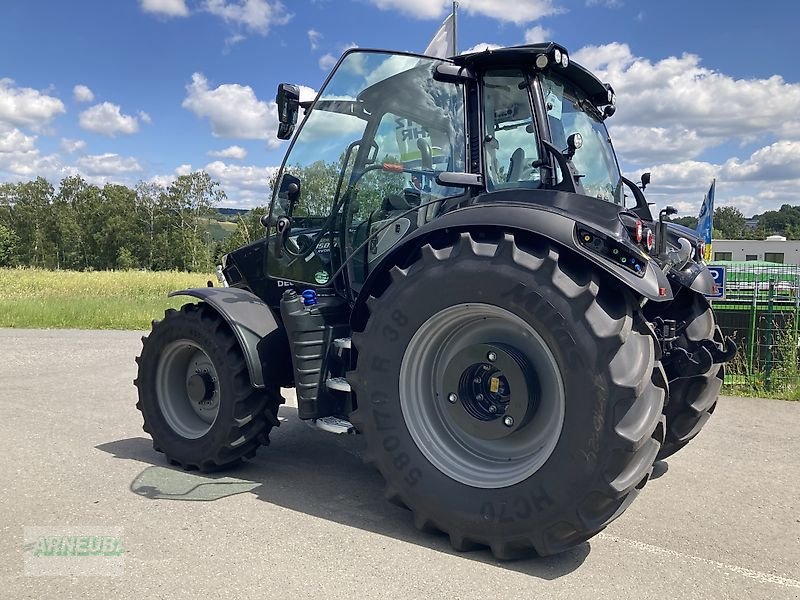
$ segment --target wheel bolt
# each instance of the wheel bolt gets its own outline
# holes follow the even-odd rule
[[[479,394],[476,395],[476,400],[479,401],[479,402],[484,400],[484,395],[479,393]]]
[[[456,403],[458,399],[458,398],[457,394],[453,393],[450,393],[448,396],[448,401],[451,403]]]
[[[497,412],[497,408],[495,405],[491,405],[488,407],[488,411],[493,414],[494,414]]]
[[[509,416],[504,417],[503,422],[507,427],[512,427],[514,424],[514,420],[512,416],[508,415]]]
[[[493,361],[497,360],[497,355],[494,351],[490,351],[487,356],[487,357],[490,362],[495,362]]]
[[[475,377],[473,381],[477,384],[481,383],[481,378],[479,377]]]

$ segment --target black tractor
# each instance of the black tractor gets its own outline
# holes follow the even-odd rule
[[[497,558],[558,553],[589,539],[625,510],[649,479],[654,462],[679,450],[699,432],[716,406],[725,364],[737,349],[721,336],[705,294],[714,292],[714,281],[704,263],[702,245],[693,232],[669,223],[670,207],[654,217],[643,193],[650,175],[637,184],[622,176],[604,121],[615,113],[614,90],[570,59],[565,47],[551,43],[473,53],[446,60],[409,54],[355,49],[344,54],[313,102],[300,102],[299,87],[282,83],[278,90],[279,138],[292,140],[274,189],[264,239],[225,255],[220,275],[222,286],[173,292],[200,300],[167,313],[144,340],[136,382],[145,429],[169,461],[187,469],[214,470],[253,456],[280,422],[281,388],[296,388],[297,416],[325,432],[364,435],[367,461],[383,473],[388,498],[411,509],[417,528],[444,532],[458,551],[488,546]],[[301,108],[305,118],[294,133]]]

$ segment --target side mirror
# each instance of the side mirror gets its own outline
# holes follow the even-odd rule
[[[650,172],[646,172],[642,174],[641,179],[641,190],[645,190],[648,185],[650,184],[651,180],[651,174]]]
[[[583,144],[583,139],[581,133],[573,133],[568,137],[567,141],[568,147],[565,153],[569,159],[573,158],[577,150],[581,148]]]
[[[278,109],[279,127],[277,135],[279,139],[286,140],[291,139],[297,122],[300,105],[300,94],[299,87],[291,84],[281,83],[278,87],[276,99]]]
[[[299,178],[286,172],[282,178],[277,197],[279,205],[285,215],[291,215],[300,196],[301,183]]]

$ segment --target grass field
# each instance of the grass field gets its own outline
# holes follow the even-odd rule
[[[209,279],[216,279],[210,275],[169,272],[141,272],[137,271],[95,272],[50,271],[30,269],[0,269],[0,327],[40,328],[112,329],[147,330],[153,318],[162,318],[165,308],[176,308],[190,300],[185,297],[167,298],[168,292],[193,287],[204,287]]]

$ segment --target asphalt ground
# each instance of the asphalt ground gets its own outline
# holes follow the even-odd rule
[[[294,418],[291,403],[281,410],[288,419],[254,461],[231,472],[209,476],[169,468],[142,429],[132,384],[141,333],[121,332],[0,330],[0,474],[0,599],[99,598],[449,598],[601,599],[606,598],[730,598],[767,599],[800,598],[800,403],[725,397],[702,434],[676,457],[656,464],[654,477],[626,513],[590,542],[557,557],[502,563],[485,551],[456,554],[444,537],[415,531],[409,512],[383,501],[381,475],[362,463],[363,440],[317,432]],[[40,575],[26,527],[55,532],[66,525],[82,531],[113,531],[124,542],[125,555],[113,559],[120,574],[103,576]]]

